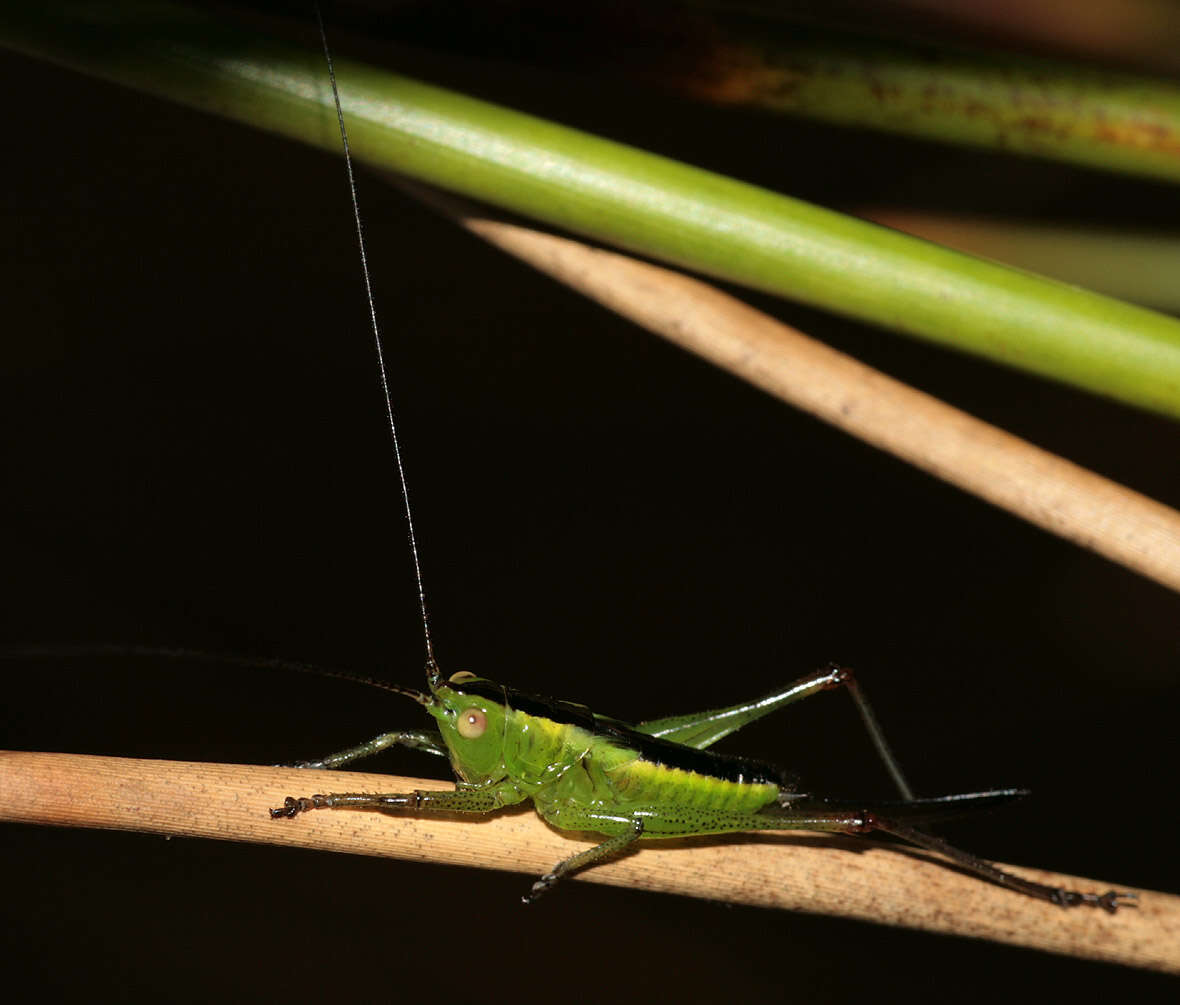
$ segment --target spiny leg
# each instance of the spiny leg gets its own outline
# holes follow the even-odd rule
[[[520,799],[515,793],[507,794],[498,786],[470,787],[442,791],[416,790],[405,793],[327,793],[298,798],[287,796],[282,807],[269,809],[271,818],[289,818],[314,809],[348,809],[392,813],[407,812],[421,814],[439,814],[462,813],[486,814]]]
[[[892,834],[911,844],[940,853],[954,862],[1005,887],[1063,907],[1084,905],[1102,908],[1112,914],[1121,906],[1135,906],[1136,894],[1109,890],[1102,894],[1074,891],[1032,881],[1004,870],[985,860],[952,846],[942,839],[909,826],[867,814],[874,829]]]
[[[292,767],[306,769],[333,770],[366,757],[372,756],[396,745],[444,757],[449,756],[440,736],[432,731],[422,730],[406,730],[382,734],[362,744],[328,755],[320,759],[296,762]]]
[[[615,856],[642,836],[645,822],[641,819],[633,819],[630,830],[612,837],[598,845],[577,854],[561,862],[552,870],[541,877],[533,884],[529,893],[522,898],[522,902],[526,904],[532,903],[549,890],[563,877],[577,870]]]
[[[913,790],[906,779],[896,758],[886,740],[884,734],[868,700],[851,669],[831,664],[829,668],[833,673],[833,683],[829,687],[843,686],[848,692],[856,705],[870,739],[903,799],[912,801],[915,797]]]
[[[940,853],[956,864],[1009,889],[1064,907],[1083,905],[1103,908],[1113,914],[1119,906],[1134,906],[1135,895],[1111,890],[1101,894],[1078,892],[1031,881],[1002,869],[988,861],[951,845],[942,839],[868,810],[827,812],[774,807],[752,815],[746,829],[798,829],[862,835],[877,831],[891,834],[913,845]]]

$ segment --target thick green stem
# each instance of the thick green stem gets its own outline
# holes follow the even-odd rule
[[[725,177],[368,66],[341,61],[337,68],[356,157],[624,248],[983,356],[1173,416],[1180,416],[1180,320],[974,258]],[[172,5],[114,6],[46,4],[0,14],[0,42],[106,79],[334,150],[338,142],[322,58],[316,50],[266,41]]]

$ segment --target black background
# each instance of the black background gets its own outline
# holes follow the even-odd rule
[[[464,668],[632,720],[711,706],[759,693],[832,658],[858,668],[903,763],[924,793],[1024,784],[1036,792],[1026,804],[945,831],[981,855],[1168,891],[1180,890],[1174,847],[1176,596],[828,429],[600,310],[474,241],[362,171],[361,194],[440,658],[448,672]],[[367,332],[341,159],[3,53],[10,137],[3,168],[6,331],[2,372],[4,641],[129,642],[298,659],[418,684],[422,650],[396,484]],[[1165,978],[981,943],[570,883],[533,910],[518,905],[527,877],[190,840],[10,827],[4,829],[6,951],[38,977],[43,1000],[297,997],[503,1000],[564,994],[614,1001],[764,996],[841,1001],[867,994],[980,1001],[1052,980],[1055,994],[1162,1000]],[[715,111],[572,76],[530,74],[364,43],[339,31],[336,48],[835,207],[889,204],[1005,211],[1041,219],[1151,223],[1176,202],[1174,188],[1069,168],[856,134],[753,114]],[[4,663],[6,747],[269,764],[321,753],[418,718],[418,710],[347,685],[199,662],[91,657]],[[1172,505],[1180,505],[1180,438],[1175,423],[792,305],[750,297],[777,315],[981,417]],[[725,747],[796,768],[816,791],[874,798],[890,791],[846,700],[830,696],[756,726]],[[386,760],[388,771],[431,771],[410,753]]]

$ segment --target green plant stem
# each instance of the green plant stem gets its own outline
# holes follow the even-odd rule
[[[719,175],[364,65],[340,61],[338,71],[354,152],[363,160],[630,250],[976,354],[1180,418],[1180,320],[968,256]],[[322,58],[313,48],[266,41],[173,5],[115,6],[44,4],[0,14],[0,42],[24,51],[130,87],[223,115],[336,151],[338,143]]]

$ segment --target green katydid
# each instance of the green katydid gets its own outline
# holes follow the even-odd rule
[[[484,814],[531,799],[539,815],[557,828],[602,833],[607,840],[564,861],[534,883],[524,902],[534,901],[563,876],[616,855],[641,838],[667,838],[757,830],[808,830],[857,834],[881,831],[945,855],[953,862],[1013,890],[1063,906],[1086,904],[1114,911],[1131,896],[1113,891],[1100,894],[1069,891],[1023,879],[912,826],[1019,798],[1020,790],[1002,790],[914,800],[849,669],[831,665],[764,697],[728,707],[632,725],[593,713],[584,705],[525,694],[463,671],[444,681],[433,661],[428,667],[426,692],[381,683],[376,686],[413,698],[429,712],[438,726],[437,733],[417,730],[386,733],[356,747],[299,766],[333,769],[399,744],[448,758],[458,779],[455,790],[396,793],[333,793],[286,799],[283,807],[270,810],[272,817],[292,817],[312,809],[345,808],[391,813]],[[809,695],[845,686],[855,698],[879,752],[900,787],[904,800],[874,809],[820,798],[798,790],[779,770],[761,762],[713,753],[706,748],[739,728]]]
[[[283,806],[269,811],[274,818],[290,818],[317,808],[424,814],[484,814],[531,799],[539,815],[557,828],[602,833],[605,841],[565,860],[534,883],[524,901],[532,902],[567,874],[617,855],[642,838],[667,838],[758,830],[806,830],[858,834],[880,831],[940,853],[958,865],[1013,890],[1063,906],[1088,905],[1114,911],[1134,896],[1114,891],[1099,894],[1070,891],[1023,879],[913,826],[1019,798],[1020,790],[1000,790],[915,800],[850,670],[831,665],[764,697],[724,708],[633,724],[593,713],[584,705],[525,694],[464,671],[444,680],[434,655],[414,527],[372,294],[347,136],[330,52],[317,4],[317,16],[342,139],[369,310],[415,570],[427,659],[427,692],[382,683],[375,686],[415,699],[434,718],[438,732],[415,730],[386,733],[360,745],[300,766],[334,769],[398,744],[448,758],[457,778],[455,790],[394,793],[333,793],[286,799]],[[823,691],[843,687],[853,695],[876,748],[891,773],[903,799],[873,808],[825,799],[799,790],[772,765],[708,751],[716,741],[786,705]]]

